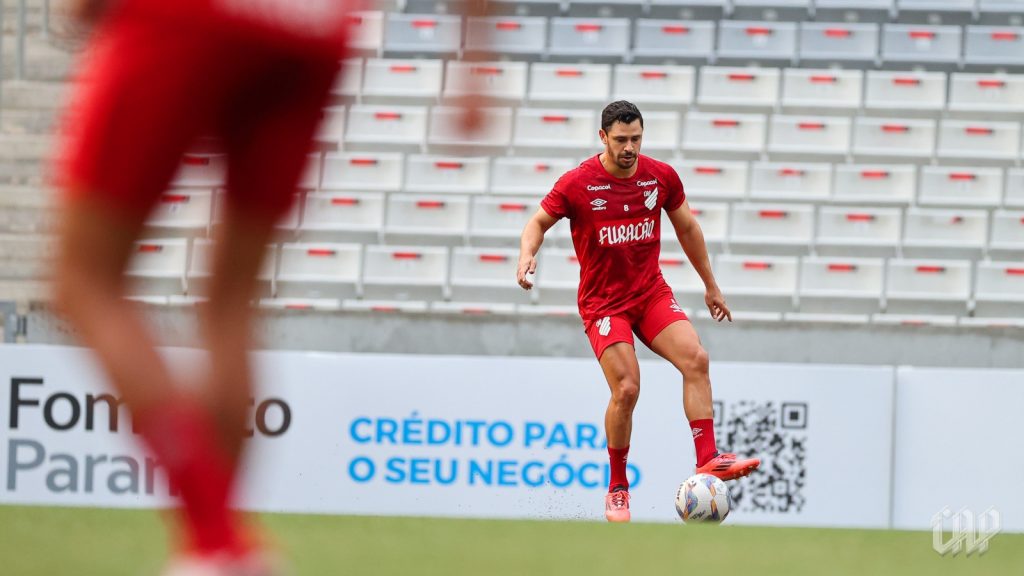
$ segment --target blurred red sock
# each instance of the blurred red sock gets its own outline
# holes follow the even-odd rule
[[[714,433],[714,424],[713,419],[690,420],[690,425],[696,452],[696,459],[697,467],[703,466],[707,462],[714,456],[717,451]]]
[[[608,447],[608,451],[610,463],[610,475],[609,492],[619,488],[628,490],[629,486],[626,473],[627,459],[629,450],[629,446],[622,448],[616,448]]]

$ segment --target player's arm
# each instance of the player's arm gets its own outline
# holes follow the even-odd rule
[[[558,220],[542,208],[539,209],[526,225],[522,233],[519,260],[517,270],[517,282],[523,289],[530,290],[534,284],[527,279],[527,274],[533,274],[536,270],[536,255],[542,245],[545,234]]]
[[[684,201],[676,210],[667,213],[681,245],[689,260],[705,285],[706,289],[705,302],[714,319],[720,321],[727,319],[732,322],[731,313],[718,286],[711,268],[710,260],[702,230],[695,217],[689,207],[688,202]]]

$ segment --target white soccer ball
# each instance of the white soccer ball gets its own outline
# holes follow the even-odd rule
[[[723,521],[729,513],[731,508],[731,498],[725,482],[714,476],[707,474],[697,474],[692,476],[679,486],[676,496],[676,508],[680,517],[684,522],[719,523]]]

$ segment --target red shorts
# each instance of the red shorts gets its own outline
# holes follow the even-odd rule
[[[173,178],[184,152],[200,137],[212,137],[221,143],[227,156],[228,201],[232,209],[251,214],[253,218],[276,219],[289,206],[340,63],[337,55],[292,51],[244,35],[212,34],[203,28],[164,22],[158,19],[111,17],[97,30],[80,75],[88,80],[76,88],[65,139],[58,161],[58,180],[72,197],[87,196],[136,221],[141,221]]]
[[[642,342],[649,347],[654,338],[673,322],[689,320],[687,316],[679,306],[669,286],[664,283],[654,291],[649,298],[618,314],[593,320],[585,324],[585,330],[598,361],[606,349],[613,344],[623,342],[634,345],[633,335],[634,331]]]

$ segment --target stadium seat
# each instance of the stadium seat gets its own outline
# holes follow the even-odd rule
[[[500,17],[472,17],[467,19],[466,44],[466,56],[500,59],[513,58],[537,59],[546,51],[548,31],[548,18],[534,16],[528,17],[504,16]]]
[[[1016,168],[1007,169],[1006,176],[1006,192],[1004,200],[1004,206],[1009,207],[1024,207],[1024,169]]]
[[[639,16],[643,13],[647,3],[647,0],[568,0],[568,15],[575,17],[611,17],[634,18]]]
[[[688,201],[692,213],[697,220],[701,228],[709,251],[713,253],[722,252],[728,240],[729,212],[729,203],[695,201]],[[661,238],[663,248],[670,251],[676,251],[680,250],[680,244],[667,213],[662,211]]]
[[[575,64],[535,63],[530,66],[530,75],[528,99],[531,106],[588,106],[600,108],[607,104],[611,89],[611,67],[606,64]]]
[[[938,116],[946,106],[947,75],[940,72],[868,71],[866,81],[865,111],[877,115],[904,117],[911,116]]]
[[[979,22],[986,24],[990,24],[1003,25],[1010,21],[1014,21],[1018,23],[1024,21],[1024,0],[978,0],[979,18]]]
[[[344,152],[325,154],[321,190],[370,191],[398,191],[403,187],[404,159],[403,154],[379,152]]]
[[[550,191],[557,180],[566,172],[577,166],[578,162],[571,158],[546,158],[524,157],[502,157],[494,158],[490,188],[492,194],[501,195],[530,195],[538,197],[545,195]]]
[[[732,16],[737,19],[754,20],[774,20],[799,21],[808,18],[812,8],[812,0],[732,0]]]
[[[379,246],[371,245],[365,248],[363,280],[363,297],[368,300],[414,301],[433,300],[444,299],[449,265],[449,253],[447,248],[424,246]]]
[[[437,106],[431,109],[427,140],[431,152],[479,154],[483,151],[497,153],[505,151],[510,144],[513,124],[513,113],[511,108],[504,107],[494,108],[485,108],[481,111],[488,120],[478,133],[465,135],[460,128],[462,109],[457,106]]]
[[[443,64],[441,60],[414,59],[367,59],[365,63],[361,101],[365,103],[386,103],[431,104],[437,102],[440,96],[442,83]]]
[[[427,107],[415,106],[355,105],[349,109],[346,131],[346,144],[365,149],[395,151],[395,150],[420,151],[424,147],[427,128]]]
[[[385,198],[382,193],[368,192],[306,193],[303,219],[299,231],[300,238],[304,241],[352,242],[375,243],[380,242],[380,231],[384,223]]]
[[[898,17],[901,22],[917,22],[950,24],[970,22],[973,18],[977,0],[897,0]]]
[[[550,44],[548,48],[548,54],[551,59],[558,61],[585,59],[591,61],[607,61],[620,62],[629,54],[630,42],[630,20],[619,18],[563,18],[555,17],[550,20]]]
[[[1019,122],[998,122],[971,120],[951,120],[947,119],[940,122],[937,155],[940,160],[955,161],[969,160],[973,163],[997,164],[1012,164],[1019,161],[1021,152],[1021,131]]]
[[[341,68],[331,92],[334,97],[342,99],[348,102],[355,102],[361,94],[362,88],[364,59],[360,58],[349,58],[342,61]]]
[[[764,149],[767,129],[766,117],[762,115],[726,113],[689,112],[686,117],[683,133],[683,150],[690,157],[739,158],[758,158]]]
[[[799,308],[801,312],[820,313],[868,314],[880,312],[884,283],[884,260],[877,259],[823,257],[811,256],[802,259],[800,273]]]
[[[227,173],[227,156],[223,154],[184,154],[181,159],[179,166],[171,182],[171,187],[180,188],[188,187],[209,188],[223,187],[226,183]]]
[[[903,255],[915,258],[963,257],[978,258],[987,245],[988,235],[988,212],[980,210],[927,209],[912,207],[906,211],[903,247]]]
[[[716,278],[732,310],[743,311],[788,312],[794,309],[797,291],[798,258],[786,256],[750,256],[730,254],[718,255],[715,261]]]
[[[261,308],[275,310],[300,311],[330,312],[342,310],[342,301],[331,298],[265,298],[259,300],[258,304]]]
[[[207,234],[211,223],[213,196],[212,192],[189,189],[171,189],[160,195],[147,220],[145,234],[149,236],[198,236]]]
[[[407,14],[390,12],[386,16],[383,51],[387,55],[412,55],[421,56],[425,54],[444,56],[454,56],[460,51],[462,44],[462,18],[457,16],[426,14]]]
[[[574,249],[571,234],[571,228],[568,219],[562,218],[547,232],[545,244],[553,247],[569,249]]]
[[[964,64],[969,67],[984,67],[1005,65],[1019,67],[1024,66],[1024,28],[1017,26],[967,26],[965,32]]]
[[[918,203],[926,206],[998,207],[1002,201],[1003,191],[1003,170],[995,168],[929,166],[924,166],[921,171],[921,186]]]
[[[320,187],[323,159],[321,153],[307,155],[307,162],[301,175],[297,186],[299,190],[308,191],[317,191]]]
[[[1024,264],[1018,261],[983,261],[978,263],[977,270],[977,282],[975,292],[975,314],[979,316],[1024,318]]]
[[[186,262],[188,258],[188,241],[183,238],[156,238],[135,242],[125,273],[129,281],[127,292],[131,296],[184,294],[186,286],[185,281]]]
[[[832,65],[836,64],[848,67],[873,67],[879,59],[878,52],[880,33],[878,24],[866,24],[823,22],[801,22],[800,27],[800,62],[818,65]]]
[[[209,280],[212,272],[212,256],[213,242],[205,239],[195,239],[192,243],[191,256],[189,260],[187,276],[187,293],[189,297],[198,298],[207,297]],[[274,295],[274,279],[277,262],[277,245],[268,245],[257,278],[257,298],[268,298]]]
[[[369,56],[378,56],[383,48],[384,28],[384,13],[380,11],[361,11],[350,14],[349,19],[349,37],[347,46],[353,54]]]
[[[814,227],[814,209],[812,205],[764,204],[743,203],[732,205],[729,246],[733,252],[756,254],[805,254],[810,251],[813,239]]]
[[[332,151],[342,148],[344,140],[347,112],[346,106],[330,106],[323,109],[320,124],[314,137],[314,144],[316,149]]]
[[[642,144],[643,153],[662,160],[666,160],[675,156],[679,150],[681,138],[681,120],[679,112],[669,111],[652,111],[643,113],[645,126]]]
[[[788,64],[797,58],[797,24],[789,22],[747,21],[721,20],[718,26],[718,58],[722,61],[738,61],[746,63],[752,61],[781,63]]]
[[[492,0],[487,6],[489,14],[506,15],[513,15],[519,17],[543,17],[557,16],[562,14],[565,3],[560,0]]]
[[[574,250],[568,249],[544,248],[540,252],[536,276],[537,280],[534,288],[537,292],[537,302],[546,305],[569,305],[577,303],[577,293],[580,276],[580,266]]]
[[[406,157],[405,185],[404,192],[427,193],[483,194],[487,191],[489,179],[489,157],[442,156],[413,154]]]
[[[853,206],[848,207],[834,206],[821,206],[819,213],[815,249],[818,254],[832,256],[894,256],[901,242],[902,212],[899,208],[885,207]]]
[[[922,163],[930,161],[934,153],[936,137],[936,124],[934,120],[916,119],[891,119],[867,117],[858,117],[855,121],[854,128],[853,151],[855,157],[860,161],[914,161]]]
[[[949,111],[951,115],[979,118],[1011,117],[1018,118],[1024,115],[1024,75],[954,73],[951,77],[950,84]]]
[[[886,287],[886,312],[894,314],[925,314],[940,315],[944,314],[963,315],[967,313],[971,287],[971,263],[967,261],[943,260],[890,259],[888,263]]]
[[[820,21],[849,22],[885,22],[890,19],[894,11],[894,0],[815,0],[815,17]]]
[[[959,317],[957,321],[958,326],[972,328],[1005,330],[1006,329],[1019,329],[1024,328],[1024,318],[972,317]]]
[[[545,151],[566,154],[578,154],[597,149],[600,142],[597,137],[599,120],[595,111],[587,109],[553,109],[519,108],[516,113],[513,146],[519,151],[529,154],[541,153]]]
[[[444,99],[451,100],[463,97],[472,92],[480,93],[495,102],[504,105],[520,104],[525,99],[526,93],[528,65],[523,62],[479,62],[450,60],[445,63],[447,68],[443,95]]]
[[[678,243],[672,252],[667,250],[659,257],[659,266],[666,282],[671,288],[679,305],[684,308],[701,308],[705,307],[704,298],[706,288],[702,280],[684,254],[679,252]]]
[[[634,103],[644,111],[651,109],[667,109],[678,110],[687,108],[694,102],[695,72],[693,66],[664,65],[616,65],[613,72],[613,89],[612,100],[626,100]]]
[[[704,63],[714,57],[715,22],[680,20],[664,20],[637,18],[635,22],[633,57],[634,62],[641,63],[688,62]],[[655,9],[658,0],[653,0],[651,8]]]
[[[338,299],[351,298],[357,296],[361,267],[362,247],[357,244],[316,243],[283,243],[280,248],[280,264],[275,284],[277,297],[293,299]]]
[[[429,311],[429,306],[427,302],[423,301],[397,300],[388,300],[380,299],[378,300],[346,300],[342,301],[342,310],[347,311],[378,314],[421,314]]]
[[[701,70],[696,103],[704,110],[730,110],[767,112],[774,109],[779,99],[780,70],[772,68],[752,68],[703,66]]]
[[[822,202],[827,200],[831,194],[832,166],[826,163],[798,163],[754,162],[751,167],[750,199],[757,201],[785,201]]]
[[[729,0],[650,0],[648,9],[652,17],[674,19],[687,21],[704,20],[716,21],[721,19],[729,4]]]
[[[850,154],[851,121],[848,117],[836,116],[798,116],[777,114],[772,116],[767,150],[773,159],[781,159],[792,158],[804,160],[845,160]]]
[[[882,32],[882,59],[884,65],[903,67],[909,65],[948,68],[956,67],[961,61],[962,26],[942,26],[907,24],[884,24]]]
[[[534,291],[525,291],[516,283],[515,278],[518,260],[518,249],[461,247],[453,249],[452,255],[451,286],[451,299],[457,302],[493,302],[523,304],[530,304]]]
[[[472,203],[470,221],[470,244],[476,246],[518,246],[523,228],[537,210],[537,201],[528,198],[506,197],[474,197]]]
[[[988,253],[991,258],[1024,260],[1024,211],[995,210],[992,217],[993,227]]]
[[[443,195],[434,196],[406,194],[392,194],[388,196],[383,233],[385,242],[391,244],[448,245],[463,244],[468,230],[469,206],[469,198],[465,196]]]
[[[917,189],[917,171],[913,165],[873,165],[837,164],[835,168],[835,179],[833,191],[833,201],[837,202],[859,204],[867,203],[908,205],[914,202]]]
[[[863,104],[864,72],[856,70],[810,69],[787,68],[783,72],[783,81],[781,103],[782,109],[789,112],[810,113],[828,113],[849,114],[859,111]]]
[[[670,163],[677,172],[683,184],[687,198],[693,199],[740,200],[747,197],[750,168],[748,162],[732,161],[718,161],[710,160],[675,160]]]

